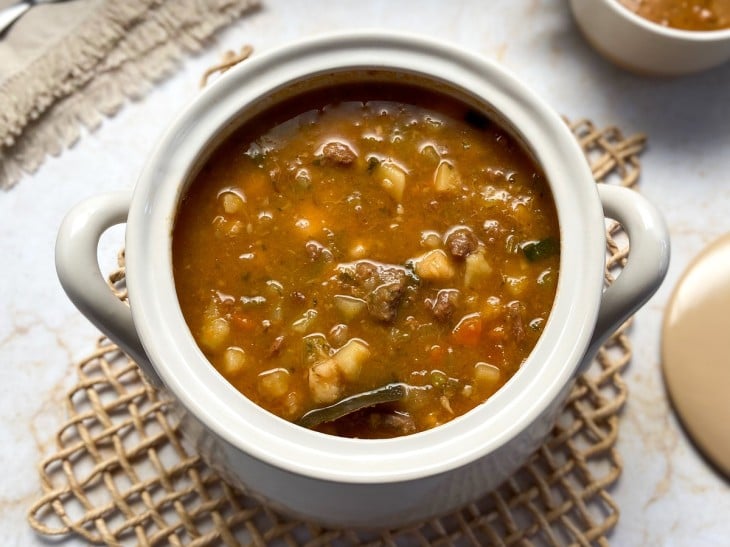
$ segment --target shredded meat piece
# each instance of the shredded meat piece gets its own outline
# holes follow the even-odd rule
[[[472,231],[468,228],[464,227],[453,230],[448,235],[445,242],[446,247],[449,253],[456,259],[463,259],[478,248],[478,240]]]
[[[374,264],[362,261],[357,263],[355,267],[355,279],[357,284],[368,290],[374,289],[378,280],[378,267]]]
[[[377,429],[389,430],[395,434],[400,435],[408,435],[416,432],[415,422],[411,416],[405,413],[395,412],[381,413],[380,412],[371,414],[370,420],[377,423]]]
[[[523,311],[523,306],[518,302],[517,301],[510,303],[507,307],[507,318],[510,325],[511,333],[517,341],[522,341],[526,335],[524,324]]]
[[[357,157],[355,153],[350,147],[343,143],[337,141],[333,141],[328,143],[323,147],[322,152],[325,161],[329,162],[336,165],[347,166],[351,165]]]
[[[276,337],[270,346],[269,351],[269,357],[273,357],[279,354],[286,338],[282,334],[281,336]]]
[[[438,320],[442,322],[448,322],[452,317],[454,312],[458,306],[458,303],[460,294],[458,290],[454,289],[443,289],[439,291],[434,299],[427,299],[426,302],[434,316]]]
[[[366,300],[368,311],[372,317],[381,321],[388,322],[394,320],[397,314],[398,306],[402,298],[405,284],[396,282],[385,284],[378,287],[367,296]]]
[[[340,278],[340,283],[351,288],[353,295],[365,299],[369,314],[378,321],[389,322],[395,319],[399,307],[403,301],[409,281],[405,268],[394,265],[386,265],[364,261],[360,261],[351,266],[345,266],[340,270],[346,274]]]

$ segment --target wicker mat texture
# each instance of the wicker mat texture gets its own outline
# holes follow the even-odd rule
[[[166,401],[144,381],[136,365],[107,340],[101,339],[91,354],[77,365],[79,381],[67,396],[68,420],[57,433],[57,450],[41,462],[39,469],[43,493],[29,510],[29,524],[43,535],[69,535],[93,543],[116,545],[238,545],[375,546],[590,545],[608,545],[607,535],[619,520],[619,510],[607,490],[619,477],[622,465],[615,448],[621,408],[628,394],[621,375],[631,356],[627,322],[608,340],[587,372],[578,379],[552,434],[528,462],[498,489],[456,513],[406,528],[371,532],[325,529],[314,524],[290,519],[227,485],[180,439]],[[641,171],[637,157],[644,147],[646,138],[639,134],[625,139],[617,128],[598,129],[588,120],[569,124],[587,156],[597,181],[634,187]],[[610,283],[623,266],[628,250],[626,240],[618,224],[607,220],[608,236],[606,282]],[[122,253],[119,270],[110,275],[110,283],[121,299],[125,297]]]

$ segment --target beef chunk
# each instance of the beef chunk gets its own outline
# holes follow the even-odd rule
[[[394,413],[385,414],[382,419],[383,425],[387,428],[398,432],[399,435],[405,435],[414,433],[416,430],[415,422],[410,415],[403,413],[398,413],[394,412]]]
[[[409,282],[409,276],[405,269],[399,266],[382,264],[366,261],[360,261],[354,264],[340,266],[339,282],[344,286],[349,286],[353,296],[363,298],[366,302],[369,314],[378,321],[389,322],[395,319],[399,307],[403,301]]]
[[[347,166],[351,165],[357,157],[354,151],[346,144],[336,141],[332,141],[323,146],[322,153],[325,161],[334,165]]]
[[[389,322],[395,319],[398,307],[402,298],[405,287],[404,283],[393,282],[381,285],[367,295],[366,300],[368,311],[372,317],[381,321]]]
[[[370,425],[373,430],[381,430],[389,432],[390,434],[399,436],[411,434],[416,432],[416,426],[414,420],[409,414],[402,412],[372,412],[369,417]]]
[[[434,316],[438,320],[442,322],[448,322],[452,317],[454,312],[457,308],[460,294],[458,290],[454,289],[443,289],[439,291],[434,299],[427,299],[426,302]]]
[[[355,281],[357,285],[369,291],[375,288],[379,281],[378,266],[372,263],[364,261],[361,261],[355,264]]]
[[[456,259],[463,259],[472,252],[478,248],[478,240],[472,231],[468,228],[464,227],[465,228],[458,228],[450,232],[447,237],[445,243],[448,252]]]

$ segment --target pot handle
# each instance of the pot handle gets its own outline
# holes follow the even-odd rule
[[[635,191],[623,187],[598,183],[597,188],[606,216],[620,222],[627,234],[630,244],[629,257],[625,267],[613,284],[606,288],[602,296],[598,317],[590,345],[578,372],[583,372],[607,338],[654,294],[661,284],[668,269],[670,254],[669,233],[661,214],[649,201]]]
[[[162,387],[162,382],[149,361],[135,329],[130,308],[112,293],[101,272],[97,257],[99,238],[109,227],[126,222],[131,200],[131,192],[114,192],[91,197],[76,205],[62,221],[55,246],[55,260],[57,275],[64,290],[76,307],[98,328],[114,342],[132,359],[137,363],[148,380],[157,387]]]

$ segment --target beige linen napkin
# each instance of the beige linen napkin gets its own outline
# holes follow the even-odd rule
[[[55,4],[38,5],[30,10],[0,38],[0,188],[8,188],[17,182],[24,172],[35,172],[47,154],[56,155],[79,139],[81,125],[93,131],[104,117],[114,115],[127,99],[141,97],[153,84],[172,72],[184,55],[198,51],[209,37],[222,27],[258,5],[260,0],[74,0]],[[0,8],[12,4],[14,0],[0,0]]]

